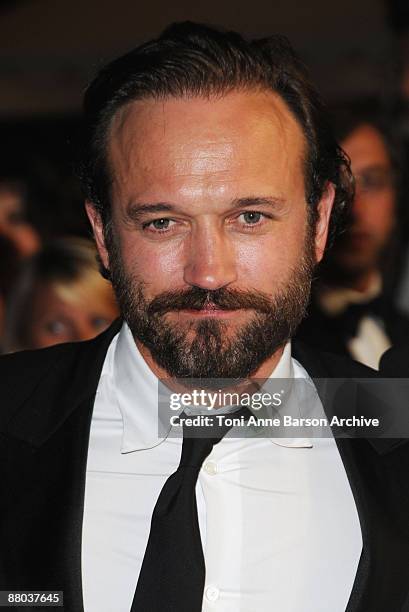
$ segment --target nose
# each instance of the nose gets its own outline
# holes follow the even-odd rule
[[[184,280],[187,284],[209,290],[215,290],[233,283],[237,279],[237,275],[234,251],[229,239],[225,234],[221,228],[201,227],[192,233],[186,265],[184,269]]]

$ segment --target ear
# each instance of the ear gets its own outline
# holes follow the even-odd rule
[[[317,206],[318,218],[316,223],[315,240],[315,255],[317,264],[322,260],[324,253],[328,235],[329,222],[334,201],[335,195],[335,188],[332,182],[328,182],[325,188],[322,196]]]
[[[98,252],[103,265],[107,269],[109,269],[109,259],[107,250],[105,244],[105,240],[104,236],[103,225],[101,217],[97,209],[93,203],[87,200],[85,203],[86,212],[92,227],[95,240]]]

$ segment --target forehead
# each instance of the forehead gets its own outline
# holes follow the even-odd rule
[[[113,178],[114,191],[119,195],[129,194],[136,197],[147,190],[153,192],[161,189],[182,191],[186,186],[191,190],[231,189],[233,183],[246,189],[246,183],[258,182],[263,189],[263,183],[275,181],[278,189],[295,188],[299,182],[303,182],[303,163],[305,152],[305,141],[302,129],[282,99],[273,92],[233,92],[221,97],[170,98],[163,100],[150,99],[130,103],[116,114],[111,124],[108,148],[108,158]],[[152,197],[159,197],[159,193],[152,193]]]
[[[376,165],[390,165],[391,162],[389,153],[383,137],[379,130],[375,127],[369,124],[361,124],[355,129],[351,133],[342,143],[342,147],[350,158],[352,167],[355,169]]]

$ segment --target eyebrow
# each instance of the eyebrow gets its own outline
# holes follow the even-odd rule
[[[137,221],[145,214],[149,213],[174,212],[179,212],[179,207],[171,203],[163,202],[152,203],[132,202],[126,208],[126,216],[133,221]],[[267,206],[276,210],[280,209],[285,203],[284,198],[276,197],[257,197],[249,196],[241,198],[236,198],[229,204],[232,209],[255,206]]]
[[[375,164],[371,164],[364,166],[356,171],[355,174],[361,174],[365,172],[384,171],[393,171],[393,167],[391,164],[387,163],[373,163]]]
[[[247,207],[254,206],[268,206],[272,208],[277,209],[283,206],[286,202],[284,198],[276,197],[257,197],[249,196],[251,197],[238,198],[233,200],[231,204],[233,208]]]
[[[167,212],[176,210],[175,206],[169,203],[161,202],[155,203],[131,203],[127,205],[126,210],[126,216],[133,220],[138,220],[142,216],[147,213]]]

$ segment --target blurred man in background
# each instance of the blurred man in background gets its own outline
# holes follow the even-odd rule
[[[356,360],[377,369],[380,357],[393,343],[409,338],[409,319],[395,307],[385,288],[387,277],[392,274],[392,253],[397,234],[398,218],[398,186],[399,176],[397,155],[387,131],[380,120],[373,116],[353,111],[340,113],[336,118],[336,125],[341,145],[351,161],[351,167],[355,180],[355,194],[349,228],[337,240],[322,266],[320,278],[313,293],[308,317],[300,326],[298,336],[310,344],[332,352],[348,354]]]
[[[7,175],[0,177],[0,353],[4,351],[4,338],[6,322],[6,303],[20,269],[24,264],[25,260],[37,251],[40,246],[40,237],[37,231],[29,221],[27,215],[27,196],[24,182],[15,179]]]
[[[7,238],[0,234],[0,353],[3,353],[3,337],[5,325],[5,318],[6,304],[9,294],[18,274],[19,266],[19,259],[14,244]]]
[[[18,181],[0,178],[0,234],[9,239],[14,245],[20,257],[30,256],[37,251],[40,245],[40,238],[36,230],[30,223],[27,218],[25,191],[24,185]]]

